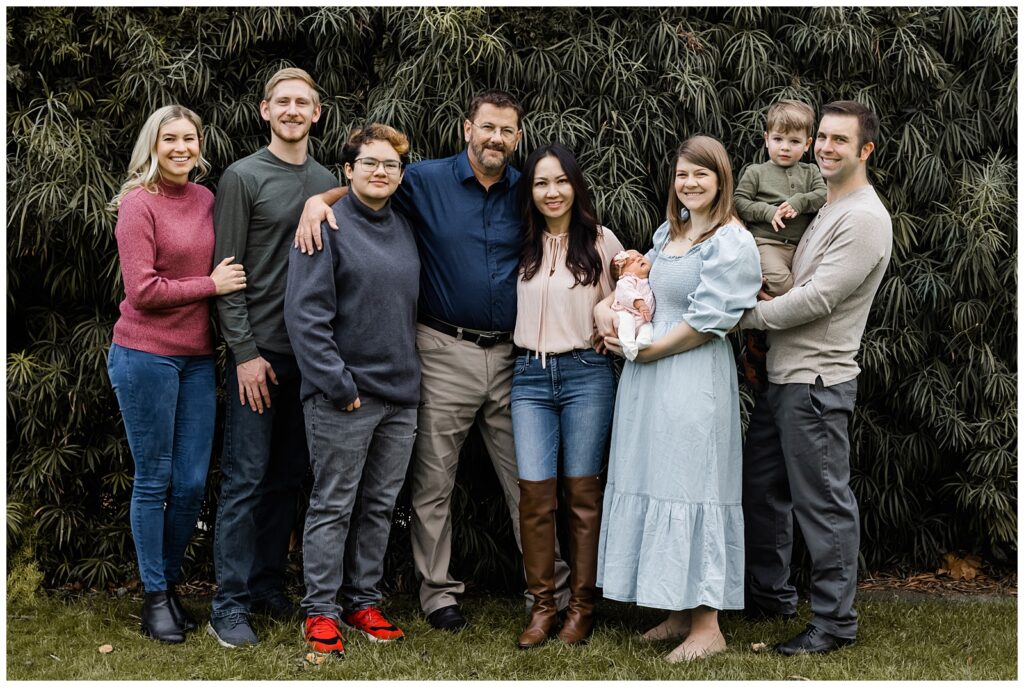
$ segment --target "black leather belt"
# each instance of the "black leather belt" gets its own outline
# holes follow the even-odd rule
[[[475,344],[482,348],[488,348],[498,344],[512,342],[513,332],[485,331],[459,327],[426,314],[419,314],[417,319],[421,323],[444,334],[454,337],[459,340],[464,340]]]

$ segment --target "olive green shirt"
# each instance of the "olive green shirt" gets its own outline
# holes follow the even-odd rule
[[[265,147],[228,167],[221,177],[216,194],[214,210],[215,247],[214,264],[231,255],[246,271],[246,286],[244,290],[220,296],[215,300],[222,334],[238,364],[257,358],[260,349],[292,355],[283,313],[289,254],[305,201],[311,196],[336,187],[339,183],[333,174],[310,157],[301,165],[290,164],[278,158]]]
[[[799,162],[787,168],[770,161],[748,166],[739,179],[734,195],[734,202],[737,212],[755,238],[767,238],[797,244],[814,215],[825,202],[826,186],[817,165]],[[787,201],[799,213],[797,217],[783,220],[785,228],[776,232],[771,223],[779,205]]]

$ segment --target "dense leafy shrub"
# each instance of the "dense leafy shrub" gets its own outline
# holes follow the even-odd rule
[[[854,477],[863,519],[863,555],[868,566],[931,565],[948,549],[978,550],[991,560],[1013,561],[1016,548],[1016,487],[1017,17],[1016,8],[501,8],[19,8],[7,11],[8,317],[8,548],[13,551],[31,531],[39,565],[52,583],[74,580],[100,586],[134,574],[128,512],[132,463],[104,365],[121,290],[111,214],[103,207],[118,185],[140,124],[155,107],[177,101],[197,110],[208,123],[206,155],[214,163],[213,188],[222,168],[267,142],[267,131],[256,110],[266,76],[287,63],[307,68],[323,86],[325,115],[314,130],[313,155],[336,171],[343,134],[357,121],[382,120],[410,133],[415,156],[438,157],[462,149],[460,121],[472,93],[492,85],[517,92],[527,106],[525,150],[555,137],[576,149],[594,189],[601,218],[630,244],[642,248],[663,213],[671,151],[687,135],[702,132],[723,138],[737,168],[762,159],[763,110],[777,98],[796,97],[815,105],[845,97],[868,103],[882,116],[882,138],[872,165],[873,179],[894,217],[895,251],[864,339],[859,405],[852,428]],[[509,587],[517,577],[516,557],[499,492],[486,470],[479,442],[471,442],[461,472],[455,563],[475,579]],[[393,584],[408,585],[407,510],[400,507],[388,569]],[[210,578],[209,530],[191,546],[189,574]],[[214,469],[204,521],[208,526],[217,489]]]

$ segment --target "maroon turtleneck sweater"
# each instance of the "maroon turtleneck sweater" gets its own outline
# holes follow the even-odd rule
[[[157,195],[140,187],[129,193],[122,201],[115,230],[126,297],[120,304],[121,315],[113,329],[113,341],[120,346],[162,355],[206,355],[214,352],[208,299],[216,294],[216,287],[210,276],[214,248],[213,213],[214,196],[208,189],[190,182],[182,186],[160,182]]]

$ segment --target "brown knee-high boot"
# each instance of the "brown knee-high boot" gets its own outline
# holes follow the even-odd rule
[[[584,642],[589,636],[593,626],[593,615],[596,602],[597,555],[603,496],[599,475],[585,477],[568,477],[563,479],[568,506],[570,533],[570,554],[569,563],[571,570],[570,586],[572,594],[564,624],[558,636],[560,640],[570,645]]]
[[[519,480],[520,492],[519,510],[522,551],[528,588],[534,599],[529,623],[518,639],[518,648],[527,649],[542,644],[550,635],[557,616],[557,607],[555,599],[554,562],[555,528],[555,513],[557,506],[557,480],[552,478],[540,481]]]

